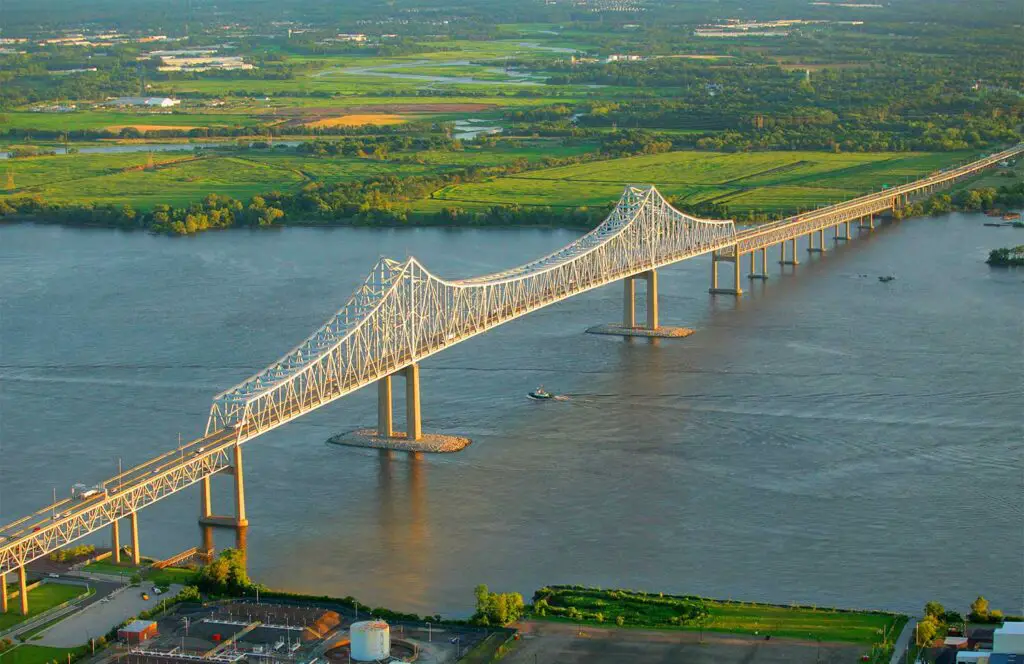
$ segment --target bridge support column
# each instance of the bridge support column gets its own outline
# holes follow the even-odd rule
[[[808,246],[807,251],[810,253],[824,253],[826,250],[824,244],[824,230],[817,231],[818,241],[818,247],[814,246],[814,242],[815,232],[808,234]]]
[[[834,239],[838,241],[841,240],[850,240],[849,223],[848,221],[846,222],[842,222],[835,227],[835,235]],[[844,234],[840,235],[840,228],[844,228]]]
[[[767,247],[755,250],[750,253],[750,272],[747,277],[750,279],[760,279],[764,280],[768,279],[767,264]],[[757,273],[755,255],[755,254],[760,253],[760,260],[761,268],[760,272]]]
[[[623,279],[624,289],[623,312],[623,326],[627,328],[632,328],[636,326],[635,309],[635,290],[634,277],[630,276]]]
[[[780,244],[780,265],[790,265],[794,266],[799,265],[796,248],[796,239],[794,238],[789,240],[791,251],[790,250],[791,259],[787,261],[787,255],[786,246],[787,240],[783,240]]]
[[[389,375],[378,380],[378,424],[377,429],[378,435],[385,437],[392,437],[394,433],[393,424],[393,410],[391,376]]]
[[[3,589],[0,593],[0,613],[6,614],[8,611],[7,573],[3,573],[0,577],[0,589]]]
[[[129,515],[131,534],[131,553],[133,565],[138,566],[141,562],[141,557],[139,549],[138,520],[137,512],[131,512]]]
[[[421,416],[419,379],[419,364],[412,364],[397,373],[381,378],[378,382],[378,425],[376,436],[384,438],[395,438],[393,414],[392,378],[400,373],[405,378],[406,412],[406,438],[415,442],[423,439]]]
[[[244,487],[244,478],[242,458],[242,449],[240,444],[236,443],[234,447],[234,484],[236,508],[236,513],[235,526],[243,527],[248,524],[246,513]]]
[[[874,215],[869,213],[866,218],[861,220],[858,228],[864,230],[874,230]],[[865,224],[865,219],[868,221]]]
[[[201,483],[200,512],[200,518],[202,519],[212,517],[211,489],[210,476],[204,476]]]
[[[422,440],[423,436],[422,430],[420,400],[419,377],[419,365],[414,363],[404,369],[406,384],[406,417],[407,439],[415,441]]]
[[[646,280],[646,306],[647,310],[646,329],[653,331],[658,329],[659,325],[658,294],[658,287],[657,274],[656,270],[650,270],[643,275]]]
[[[209,526],[236,528],[248,526],[246,512],[244,486],[244,474],[241,444],[236,443],[233,450],[233,466],[224,469],[220,472],[232,475],[236,512],[234,516],[217,515],[213,514],[210,490],[210,475],[203,478],[201,489],[201,502],[199,524],[204,527]],[[135,528],[133,523],[133,538]],[[137,545],[133,550],[137,549]]]
[[[111,523],[111,535],[112,539],[111,542],[113,563],[120,564],[120,548],[119,525],[119,521],[115,518]]]
[[[27,591],[26,574],[25,566],[23,565],[18,568],[19,591],[20,607],[20,615],[27,616],[29,612],[29,608]]]
[[[716,251],[712,252],[712,288],[708,291],[713,294],[725,294],[738,296],[743,293],[741,286],[740,262],[741,258],[738,246],[734,245],[732,256],[722,256]],[[733,264],[733,280],[734,288],[730,289],[726,288],[719,288],[718,281],[717,268],[719,262],[729,262]]]

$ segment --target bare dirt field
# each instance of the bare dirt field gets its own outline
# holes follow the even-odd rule
[[[198,127],[194,125],[163,125],[141,124],[125,124],[123,125],[112,125],[105,127],[105,131],[116,133],[126,128],[133,128],[141,132],[150,131],[173,130],[190,130]]]
[[[841,664],[857,662],[863,651],[858,645],[839,643],[820,643],[789,639],[773,639],[766,641],[762,637],[705,633],[701,644],[699,632],[601,628],[544,622],[525,622],[519,625],[523,643],[502,661],[512,664],[616,664],[624,662],[636,664]]]
[[[352,114],[320,119],[305,123],[306,126],[313,127],[337,127],[341,126],[346,127],[368,125],[389,125],[398,124],[406,121],[406,118],[399,115],[382,113],[369,113],[365,114]]]

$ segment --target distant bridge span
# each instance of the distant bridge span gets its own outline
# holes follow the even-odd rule
[[[406,375],[408,436],[420,438],[418,362],[457,343],[553,303],[620,280],[625,282],[623,330],[636,329],[633,279],[647,280],[647,331],[657,331],[657,268],[703,254],[713,254],[711,292],[741,295],[740,259],[750,257],[752,278],[767,277],[766,248],[779,244],[783,263],[796,264],[796,239],[807,235],[810,251],[824,251],[824,230],[835,227],[837,240],[850,239],[850,223],[873,229],[873,215],[905,206],[913,195],[928,193],[1024,152],[1024,143],[955,169],[935,173],[921,180],[739,232],[731,221],[698,219],[673,209],[653,187],[628,187],[610,216],[594,230],[552,254],[510,270],[463,280],[444,280],[430,273],[414,257],[401,262],[382,258],[345,306],[314,334],[269,367],[215,397],[204,436],[104,481],[93,495],[61,500],[0,529],[0,583],[15,570],[24,589],[26,564],[109,525],[116,553],[120,556],[119,519],[130,519],[132,557],[139,560],[137,512],[156,501],[201,482],[201,521],[213,525],[246,526],[241,444],[375,381],[379,385],[379,430],[391,434],[391,377],[401,372]],[[236,515],[229,517],[213,516],[210,498],[210,477],[218,472],[234,476]],[[718,267],[723,262],[733,265],[732,288],[718,288]],[[23,613],[28,611],[25,591],[20,594]],[[2,593],[2,611],[7,609],[7,596]],[[760,254],[761,273],[754,270]]]

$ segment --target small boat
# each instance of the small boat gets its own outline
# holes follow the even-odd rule
[[[1002,227],[1006,224],[999,223],[995,223],[987,222],[983,224],[983,226],[990,227]]]
[[[1002,214],[1002,219],[1007,221],[1018,220],[1022,217],[1020,213],[1008,213],[1003,215]]]
[[[880,282],[886,283],[894,280],[896,278],[893,276],[879,276],[878,278]]]
[[[554,395],[544,390],[543,386],[539,386],[536,390],[528,393],[528,397],[532,399],[539,400],[549,400],[554,398]]]

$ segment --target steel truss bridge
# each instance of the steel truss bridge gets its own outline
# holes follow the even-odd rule
[[[391,434],[390,378],[400,373],[406,375],[408,437],[420,437],[418,367],[421,360],[499,325],[578,294],[621,280],[626,284],[623,330],[635,329],[632,280],[647,279],[647,332],[657,332],[657,268],[705,254],[712,254],[712,292],[740,295],[740,258],[750,256],[751,278],[767,276],[766,248],[780,244],[782,264],[796,264],[796,239],[807,235],[810,251],[824,251],[824,230],[834,228],[836,240],[850,239],[850,223],[873,229],[874,214],[901,209],[913,196],[930,193],[1024,152],[1024,143],[960,167],[938,172],[917,181],[739,232],[732,221],[699,219],[675,210],[654,187],[627,187],[615,209],[597,228],[550,255],[500,273],[460,280],[445,280],[431,273],[414,257],[401,262],[382,258],[342,309],[315,333],[271,365],[214,398],[204,436],[103,481],[92,496],[62,499],[0,529],[0,582],[15,571],[24,590],[25,565],[98,530],[111,526],[116,557],[120,555],[118,522],[127,516],[131,523],[132,558],[139,561],[137,511],[194,484],[201,483],[201,521],[213,525],[246,526],[241,444],[374,382],[379,384],[379,429]],[[234,477],[236,515],[226,517],[213,516],[210,499],[210,478],[220,472]],[[730,288],[719,288],[718,267],[721,262],[733,264],[733,282]],[[21,609],[27,613],[27,595],[21,591]],[[7,610],[7,594],[2,593],[2,609]],[[755,270],[758,253],[762,272]]]

